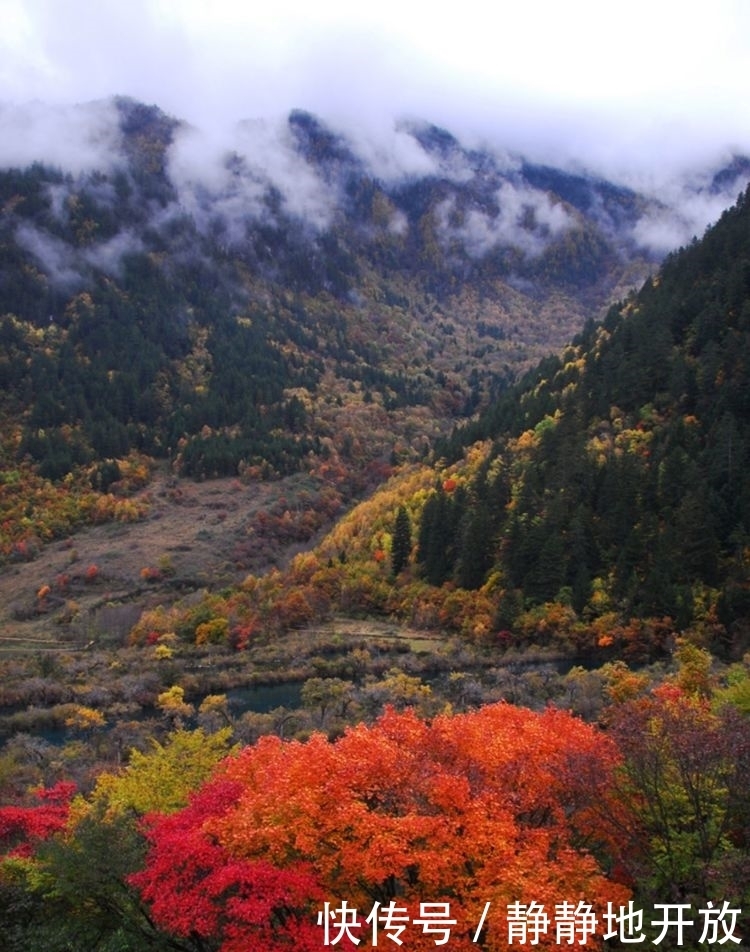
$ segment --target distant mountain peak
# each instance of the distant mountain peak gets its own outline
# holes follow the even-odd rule
[[[182,125],[181,121],[170,116],[155,104],[148,105],[140,101],[127,96],[116,96],[113,101],[120,119],[120,127],[124,134],[135,134],[147,131],[161,130],[166,127],[174,129]]]
[[[463,150],[457,138],[445,129],[426,121],[409,120],[402,123],[402,128],[410,134],[428,154],[438,154],[443,159]]]
[[[167,152],[172,145],[177,131],[185,127],[185,123],[168,115],[156,105],[148,105],[129,97],[118,96],[114,98],[125,153],[135,168],[151,173],[165,174],[167,167]]]
[[[330,130],[318,117],[307,111],[300,109],[293,109],[289,115],[288,124],[301,154],[313,164],[356,163],[357,159],[344,138]]]
[[[743,155],[734,154],[726,165],[714,174],[711,183],[711,193],[718,194],[726,192],[730,187],[744,189],[744,185],[750,178],[750,157]]]

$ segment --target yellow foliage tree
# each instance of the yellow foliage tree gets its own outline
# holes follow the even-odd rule
[[[142,815],[152,812],[171,813],[187,804],[190,792],[198,788],[211,774],[215,766],[236,748],[230,747],[232,728],[226,727],[208,735],[200,728],[193,731],[179,730],[171,734],[163,745],[155,740],[151,741],[151,749],[145,752],[132,750],[127,768],[116,774],[100,773],[85,812],[90,808],[99,808],[102,815],[111,817],[129,811]]]

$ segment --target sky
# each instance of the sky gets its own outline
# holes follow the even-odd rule
[[[85,102],[127,94],[204,128],[221,129],[241,119],[279,116],[292,108],[308,109],[335,125],[384,128],[396,118],[421,118],[445,127],[469,144],[486,141],[542,159],[578,163],[622,174],[658,175],[677,163],[713,161],[715,156],[750,147],[750,4],[744,0],[511,0],[431,0],[380,0],[376,3],[337,0],[0,0],[0,104]]]

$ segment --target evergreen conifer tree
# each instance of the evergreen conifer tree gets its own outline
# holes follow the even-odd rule
[[[401,505],[398,510],[396,517],[391,552],[391,564],[393,576],[397,576],[407,565],[410,557],[412,541],[411,522],[405,507]]]

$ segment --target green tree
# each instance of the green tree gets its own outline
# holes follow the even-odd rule
[[[406,508],[402,504],[397,511],[391,549],[391,565],[393,576],[397,577],[408,564],[411,552],[412,542],[412,535],[411,522]]]
[[[342,716],[352,699],[352,682],[337,678],[326,678],[314,677],[306,680],[301,690],[301,700],[304,707],[319,713],[319,721],[321,728],[324,724],[328,713],[337,707]]]
[[[486,574],[492,564],[492,540],[489,528],[491,524],[491,515],[487,505],[481,502],[467,511],[460,528],[459,551],[455,573],[455,580],[459,586],[469,589],[477,589],[482,585]]]

